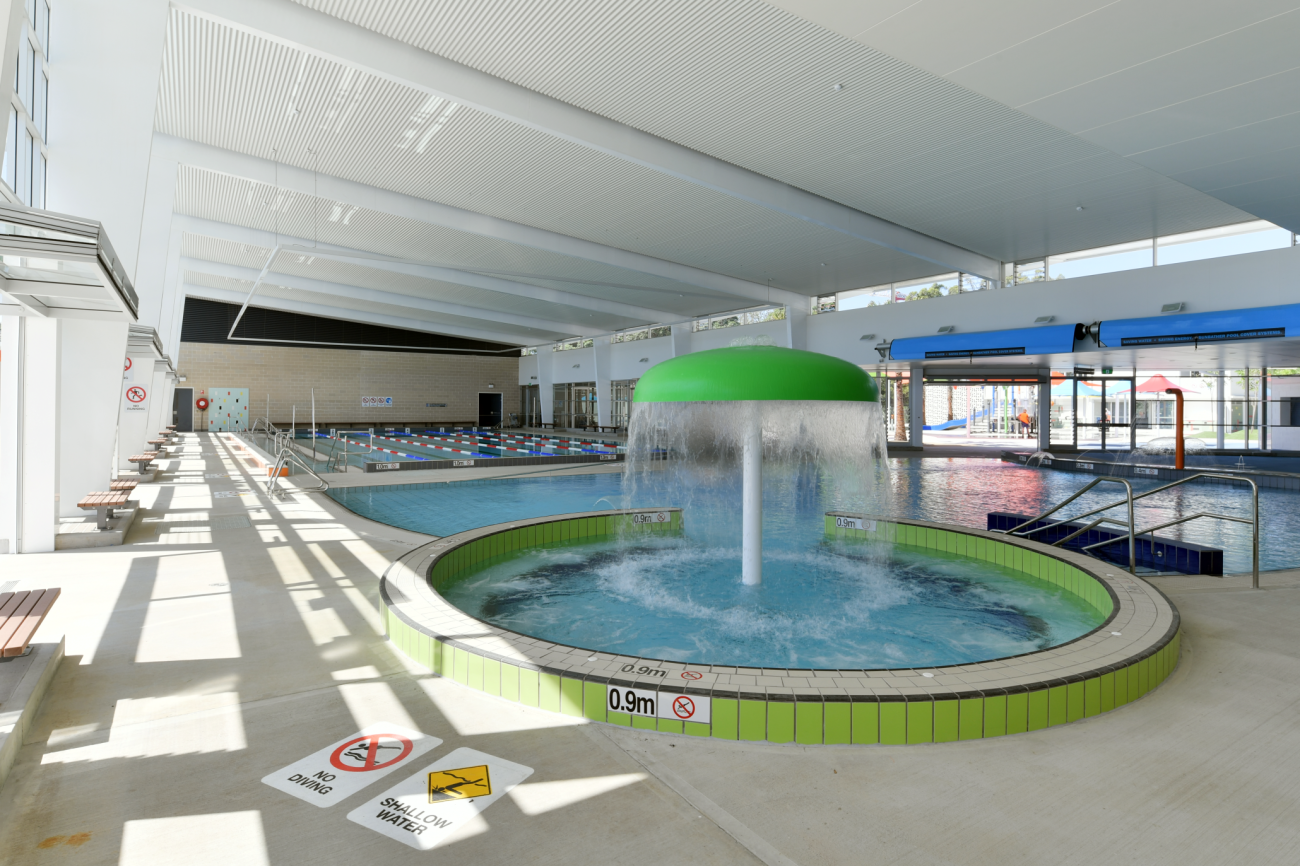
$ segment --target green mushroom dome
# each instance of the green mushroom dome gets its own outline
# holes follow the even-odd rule
[[[872,377],[859,367],[845,360],[814,352],[768,346],[739,346],[692,353],[665,361],[649,369],[636,383],[634,403],[758,401],[826,401],[879,402],[879,392]]]

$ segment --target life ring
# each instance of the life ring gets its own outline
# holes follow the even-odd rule
[[[196,407],[201,411],[205,411],[209,406],[209,401],[205,398],[200,397],[196,401]]]

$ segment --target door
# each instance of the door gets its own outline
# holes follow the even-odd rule
[[[174,389],[174,400],[172,420],[178,432],[193,432],[193,388],[178,388]]]
[[[574,385],[572,389],[572,415],[571,426],[575,428],[584,428],[596,424],[596,397],[594,384]]]
[[[478,427],[495,428],[501,426],[503,419],[503,392],[480,392],[478,396],[479,403],[478,408]]]

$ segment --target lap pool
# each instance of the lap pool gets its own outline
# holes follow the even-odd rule
[[[564,476],[524,476],[491,480],[331,489],[328,495],[357,514],[379,522],[430,535],[444,536],[486,525],[527,518],[625,507],[621,475],[611,473]],[[994,459],[892,458],[890,464],[892,516],[985,528],[988,511],[1035,514],[1071,495],[1089,480],[1086,476],[1046,469],[1029,469]],[[1248,487],[1192,483],[1158,496],[1158,501],[1141,500],[1136,505],[1138,526],[1150,525],[1204,510],[1249,517]],[[1293,539],[1300,538],[1300,515],[1296,493],[1264,488],[1260,491],[1261,569],[1273,570],[1300,566],[1300,550]],[[1225,574],[1250,570],[1250,526],[1219,521],[1200,521],[1160,532],[1160,537],[1179,539],[1224,549]],[[1109,485],[1095,489],[1073,503],[1062,516],[1078,514],[1120,497],[1121,488]],[[1135,493],[1159,486],[1161,482],[1132,480]],[[674,503],[642,501],[627,506],[666,505]],[[807,510],[820,515],[815,502]]]

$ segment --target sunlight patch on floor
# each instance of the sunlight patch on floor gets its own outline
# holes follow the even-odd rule
[[[269,866],[270,861],[263,830],[260,811],[214,813],[128,821],[124,824],[119,866],[236,866]]]

